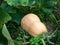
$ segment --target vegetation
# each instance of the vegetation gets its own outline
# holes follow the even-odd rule
[[[60,0],[0,0],[0,45],[60,45]],[[28,13],[33,13],[37,15],[40,19],[46,26],[48,30],[48,33],[44,34],[41,34],[36,37],[32,37],[28,32],[24,31],[25,30],[21,28],[21,20],[26,14],[30,14]]]

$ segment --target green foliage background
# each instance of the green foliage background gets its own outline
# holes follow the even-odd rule
[[[60,0],[1,0],[0,3],[0,45],[60,45]],[[21,28],[21,19],[27,14],[29,13],[33,13],[36,14],[47,27],[48,31],[48,33],[44,35],[39,35],[39,36],[35,38],[31,36],[25,31]]]

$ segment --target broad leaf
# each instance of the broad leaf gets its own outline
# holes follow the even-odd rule
[[[7,3],[3,2],[2,1],[1,7],[5,12],[10,13],[16,13],[16,9],[13,7],[8,5]]]
[[[38,0],[4,0],[11,6],[31,6],[38,2]]]
[[[12,6],[12,5],[15,6],[20,6],[21,5],[26,6],[28,2],[28,0],[4,0],[7,1],[8,4]]]
[[[0,7],[0,25],[1,25],[8,22],[10,19],[11,21],[11,18],[8,13],[4,12]]]
[[[6,37],[8,41],[8,45],[15,45],[9,33],[5,24],[3,26],[2,33],[4,36],[5,37]]]
[[[12,21],[18,24],[19,25],[21,20],[23,16],[20,14],[14,13],[16,14],[13,14],[10,15],[12,18],[11,22]]]

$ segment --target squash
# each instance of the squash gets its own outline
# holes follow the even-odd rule
[[[47,28],[46,27],[41,21],[37,15],[31,13],[26,15],[22,18],[21,23],[21,27],[31,35],[31,36],[36,37],[40,34],[43,34],[47,32]]]

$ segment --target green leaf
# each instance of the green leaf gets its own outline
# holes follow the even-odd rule
[[[4,24],[2,29],[2,33],[4,36],[5,37],[6,37],[8,41],[8,45],[15,45],[9,33],[5,24]]]
[[[29,6],[33,6],[37,4],[38,2],[38,0],[29,0],[28,5]]]
[[[22,5],[23,6],[27,6],[28,4],[28,0],[5,0],[9,5],[14,6],[18,6]]]
[[[58,1],[57,4],[58,8],[60,5],[60,1]]]
[[[14,7],[10,6],[5,2],[2,2],[0,7],[6,12],[9,13],[16,13],[16,9]]]
[[[15,7],[20,6],[31,6],[38,2],[38,0],[5,0],[8,4],[8,5],[13,6],[17,6]]]
[[[18,14],[17,13],[9,15],[12,17],[12,20],[10,20],[18,24],[19,26],[20,24],[20,22],[23,16],[22,14]]]
[[[46,14],[51,14],[53,10],[48,8],[42,8],[42,11]]]
[[[19,6],[20,4],[20,0],[4,0],[11,6]]]
[[[41,43],[41,40],[44,39],[43,35],[38,35],[38,36],[30,39],[30,44],[33,45],[39,44],[40,45],[39,42]]]
[[[51,8],[56,7],[58,2],[56,1],[48,1],[47,3],[48,5],[46,6],[53,7]]]
[[[1,25],[8,22],[10,19],[11,21],[11,18],[8,13],[4,12],[0,7],[0,25]]]
[[[28,5],[28,1],[30,0],[21,0],[21,5],[23,6],[27,6]]]

